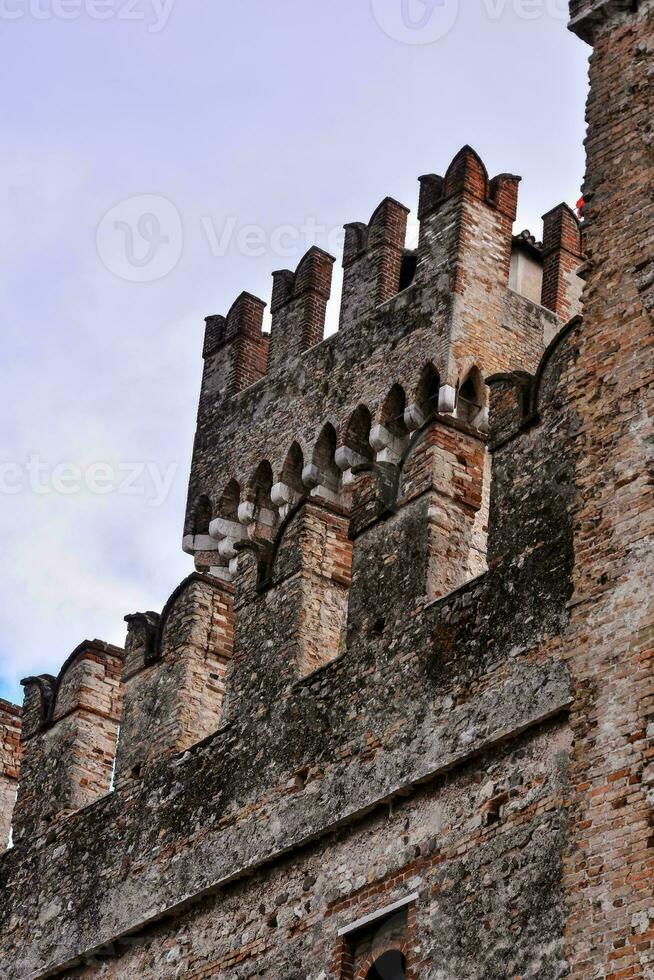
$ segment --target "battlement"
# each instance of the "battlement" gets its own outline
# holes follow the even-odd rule
[[[511,174],[501,174],[490,180],[485,163],[471,146],[465,146],[460,150],[451,163],[443,177],[431,174],[420,177],[420,199],[418,209],[418,216],[421,221],[437,210],[453,195],[463,193],[468,194],[501,212],[513,221],[517,215],[518,188],[521,178]]]
[[[565,204],[545,214],[542,244],[531,233],[513,234],[518,179],[508,174],[491,181],[477,155],[466,146],[443,176],[422,178],[418,250],[404,248],[405,208],[388,198],[368,224],[348,228],[345,263],[348,280],[341,331],[318,343],[334,260],[318,249],[275,277],[270,360],[261,329],[263,302],[243,293],[228,316],[209,324],[184,539],[197,570],[176,588],[162,611],[130,614],[125,651],[93,641],[80,645],[57,676],[27,679],[24,710],[0,702],[3,731],[0,786],[12,792],[22,752],[13,846],[0,855],[0,974],[3,978],[250,977],[371,980],[390,973],[405,980],[430,977],[650,978],[654,959],[652,789],[654,785],[652,421],[654,417],[652,270],[654,266],[651,129],[654,88],[654,1],[573,0],[573,27],[593,40],[584,228]],[[578,311],[582,231],[586,256],[583,318]]]
[[[247,292],[243,292],[235,301],[226,317],[220,316],[211,316],[206,319],[206,325],[203,355],[205,360],[211,358],[227,345],[231,346],[231,355],[226,376],[221,379],[227,392],[235,393],[254,383],[266,374],[269,340],[262,330],[265,303]]]
[[[583,40],[590,44],[594,43],[595,31],[605,25],[609,25],[614,16],[622,14],[626,16],[633,15],[642,4],[642,0],[570,0],[570,29]]]
[[[448,339],[456,334],[456,316],[448,316],[443,299],[466,293],[472,273],[485,275],[488,287],[500,290],[507,285],[515,242],[511,232],[517,209],[520,177],[503,173],[491,179],[481,157],[468,145],[457,154],[443,176],[431,174],[421,177],[418,210],[420,229],[418,250],[406,249],[408,208],[388,196],[380,203],[368,223],[346,223],[343,256],[343,284],[340,313],[340,332],[374,315],[384,305],[413,287],[409,302],[417,310],[443,321],[442,356],[448,357]],[[236,395],[267,376],[290,373],[298,358],[323,340],[334,258],[315,246],[308,251],[295,271],[281,270],[273,273],[271,308],[273,322],[270,338],[262,332],[264,301],[244,292],[236,301],[227,316],[208,316],[204,347],[206,366],[203,390],[220,400]],[[567,265],[564,270],[552,259],[541,296],[528,289],[526,297],[554,311],[564,320],[578,310],[580,290]],[[486,247],[491,240],[495,243],[491,251]]]
[[[273,290],[271,306],[272,320],[269,370],[274,371],[286,359],[293,358],[321,341],[324,333],[327,305],[331,295],[332,269],[335,259],[320,249],[312,247],[302,259],[295,272],[281,270],[273,274]]]
[[[285,848],[304,847],[343,826],[357,826],[378,799],[397,802],[438,780],[451,768],[489,757],[515,731],[541,741],[548,724],[558,746],[570,697],[566,673],[554,655],[568,617],[571,559],[570,527],[565,498],[548,492],[552,477],[570,464],[552,444],[563,364],[575,359],[575,324],[552,343],[545,382],[525,378],[526,387],[543,389],[535,431],[520,439],[524,418],[516,419],[516,439],[500,448],[494,482],[488,568],[476,545],[488,520],[486,435],[465,419],[438,413],[438,378],[433,366],[422,371],[412,396],[419,409],[396,461],[376,461],[362,437],[372,420],[361,408],[350,426],[352,445],[369,455],[351,466],[347,495],[306,494],[288,505],[286,516],[268,537],[248,536],[232,544],[236,557],[232,584],[207,574],[193,574],[176,589],[161,613],[129,614],[126,651],[86,642],[74,652],[57,679],[39,678],[26,681],[26,713],[32,717],[14,826],[18,848],[3,857],[5,873],[16,874],[35,839],[53,841],[34,856],[48,855],[48,877],[56,876],[65,909],[59,917],[56,947],[42,958],[39,969],[77,962],[75,950],[92,950],[156,919],[169,901],[243,882]],[[97,729],[87,729],[87,741],[70,743],[61,728],[67,714],[85,708],[94,718],[117,717],[107,704],[107,672],[122,705],[113,783],[76,802],[58,788],[79,783],[83,752],[97,745]],[[81,872],[92,849],[103,853],[103,876],[92,881]],[[325,472],[325,448],[347,434],[322,432],[313,466]],[[498,443],[495,414],[502,424],[498,382],[492,380],[490,440]],[[287,463],[285,486],[292,486],[303,470],[298,456]],[[26,972],[44,946],[27,943],[21,966]],[[473,805],[472,814],[491,825],[486,799]],[[399,418],[399,403],[386,401],[386,425]],[[233,518],[244,511],[233,495],[228,506]],[[370,764],[383,756],[386,764],[372,777]],[[259,497],[247,490],[256,523]],[[528,481],[514,481],[516,468],[532,475]],[[369,731],[372,704],[375,736]]]
[[[121,671],[123,660],[123,650],[97,640],[82,642],[67,659],[56,678],[49,675],[27,678],[22,682],[25,692],[22,716],[20,782],[13,820],[13,826],[17,840],[49,825],[55,817],[79,810],[106,793],[111,784],[122,705]]]
[[[149,768],[161,760],[194,744],[219,728],[226,685],[225,677],[233,645],[233,590],[226,583],[196,573],[191,575],[176,588],[159,616],[151,612],[126,616],[128,628],[125,655],[125,668],[122,675],[124,705],[115,768],[115,780],[118,787],[141,780]]]
[[[470,586],[474,611],[490,604],[519,552],[523,560],[531,545],[508,545],[501,514],[523,508],[528,525],[536,483],[521,501],[505,486],[495,504],[495,530],[490,522],[491,458],[487,448],[520,434],[535,415],[531,380],[523,385],[524,412],[509,411],[517,371],[535,372],[547,343],[561,331],[561,317],[578,304],[577,264],[581,262],[579,223],[564,205],[547,213],[542,246],[530,234],[513,235],[519,179],[507,173],[491,180],[477,153],[465,146],[444,174],[420,178],[419,247],[406,249],[407,207],[386,197],[367,223],[346,225],[340,330],[322,340],[335,258],[314,246],[294,269],[273,273],[271,334],[263,334],[264,300],[242,292],[226,315],[206,318],[204,369],[183,542],[197,569],[173,593],[162,611],[129,614],[125,650],[92,640],[80,644],[55,676],[26,678],[19,766],[7,767],[4,796],[17,804],[1,809],[19,851],[52,833],[64,841],[74,828],[106,819],[109,827],[142,810],[150,786],[167,786],[173,772],[183,779],[186,802],[193,793],[185,760],[213,751],[234,783],[213,818],[231,823],[229,794],[251,791],[276,799],[277,763],[252,780],[243,747],[266,742],[293,786],[313,757],[287,727],[301,697],[342,676],[363,693],[369,657],[382,638],[422,648],[428,632],[446,633],[450,607],[442,602]],[[566,550],[566,524],[557,510],[556,529],[537,517],[530,534],[550,535],[552,572],[540,612],[551,606],[550,627],[556,631],[567,578],[557,581]],[[565,702],[560,679],[534,680],[527,671],[516,686],[551,685],[557,712]],[[285,772],[288,740],[298,755],[292,772]],[[528,600],[527,564],[520,572],[522,605]],[[242,854],[241,829],[234,829],[233,854]],[[489,437],[489,374],[495,420]],[[508,380],[499,399],[498,376]]]
[[[273,273],[271,334],[263,334],[264,301],[242,292],[226,316],[207,317],[203,355],[205,362],[184,540],[197,570],[175,590],[163,611],[129,614],[125,651],[89,640],[75,649],[58,676],[27,678],[22,716],[22,769],[14,822],[17,839],[34,834],[101,799],[113,787],[131,793],[161,765],[257,707],[274,676],[276,692],[338,660],[365,636],[401,619],[408,607],[422,608],[477,578],[487,567],[490,479],[487,376],[516,378],[515,371],[535,371],[547,342],[560,330],[561,317],[579,303],[575,272],[581,260],[580,223],[564,204],[546,214],[543,245],[527,233],[513,235],[519,178],[507,173],[492,179],[472,148],[464,146],[444,174],[420,178],[418,249],[406,250],[407,207],[386,197],[367,223],[346,224],[340,331],[322,343],[335,259],[317,247],[310,248],[296,268]],[[526,419],[510,416],[497,402],[495,432],[520,431]]]
[[[22,720],[20,790],[12,822],[17,843],[46,833],[115,792],[121,800],[131,799],[184,753],[261,715],[262,706],[293,699],[295,685],[347,657],[354,659],[390,627],[397,632],[408,608],[431,623],[439,608],[434,602],[457,593],[466,583],[481,582],[487,565],[490,478],[486,435],[475,422],[477,405],[460,396],[457,416],[439,412],[440,378],[432,362],[424,367],[410,391],[410,407],[400,386],[393,386],[375,416],[361,404],[343,427],[323,426],[307,464],[301,447],[295,442],[277,474],[270,464],[259,465],[248,484],[228,484],[221,502],[223,516],[213,518],[206,508],[202,514],[204,537],[220,544],[218,553],[207,551],[207,560],[228,560],[205,573],[194,572],[176,588],[160,614],[153,611],[126,615],[127,637],[124,651],[96,640],[80,643],[57,675],[26,678]],[[500,379],[515,389],[514,374],[491,379],[493,416],[492,445],[499,448],[508,425],[515,436],[537,417],[533,392],[541,382],[525,374],[523,408],[510,416],[495,394]],[[495,590],[500,569],[515,560],[497,527],[489,558]],[[470,398],[483,398],[479,373],[469,376]],[[559,522],[556,541],[566,530]],[[496,501],[496,508],[518,506]],[[549,350],[558,351],[558,336]]]
[[[352,223],[345,225],[345,235],[343,259],[343,285],[340,315],[340,329],[344,329],[399,292],[405,247],[409,209],[392,198],[385,198],[375,210],[368,224]]]
[[[272,324],[267,361],[263,367],[262,301],[243,293],[226,319],[210,318],[207,329],[204,372],[184,534],[184,549],[195,557],[196,568],[227,581],[233,580],[237,552],[244,542],[269,542],[291,508],[305,496],[321,498],[349,510],[354,469],[365,463],[398,465],[411,434],[436,412],[486,432],[488,412],[484,377],[507,369],[535,370],[542,353],[563,322],[580,310],[581,282],[576,272],[582,262],[579,221],[565,204],[546,214],[544,244],[513,234],[520,178],[506,173],[491,179],[481,158],[467,145],[457,154],[443,176],[420,177],[418,248],[406,249],[407,207],[387,196],[375,210],[369,222],[346,224],[343,258],[344,278],[339,331],[322,343],[335,259],[317,247],[311,248],[295,269],[273,273]],[[259,365],[251,376],[257,383],[247,386],[243,362]]]

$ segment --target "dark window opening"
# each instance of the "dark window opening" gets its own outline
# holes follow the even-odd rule
[[[403,291],[413,284],[417,269],[417,263],[418,259],[417,252],[408,252],[403,255],[401,265],[399,291]]]
[[[212,506],[208,497],[202,496],[197,503],[195,511],[193,533],[196,535],[208,535],[209,531],[209,527],[212,517]]]

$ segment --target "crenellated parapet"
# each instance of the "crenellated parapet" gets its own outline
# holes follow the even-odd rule
[[[128,626],[123,677],[124,699],[119,742],[115,765],[115,779],[118,786],[143,778],[148,770],[173,754],[191,746],[220,727],[226,687],[226,676],[233,650],[233,590],[229,585],[213,577],[195,573],[181,583],[172,594],[160,615],[151,612],[126,616]]]
[[[419,216],[421,220],[441,208],[450,197],[463,193],[467,194],[489,205],[513,221],[517,212],[518,188],[521,178],[512,174],[500,174],[491,180],[485,165],[480,157],[472,147],[466,145],[457,154],[446,171],[444,177],[437,175],[426,175],[420,178],[421,191],[419,207]]]
[[[347,226],[342,331],[322,342],[334,258],[314,247],[294,270],[274,273],[271,337],[262,334],[264,302],[243,292],[226,316],[207,319],[205,365],[184,541],[197,569],[173,594],[162,611],[130,614],[125,652],[96,641],[79,646],[57,677],[27,679],[23,723],[24,774],[15,815],[17,834],[36,833],[104,796],[113,785],[130,794],[171,758],[233,723],[244,710],[260,711],[262,690],[274,675],[276,696],[282,697],[305,677],[351,654],[363,636],[380,636],[408,611],[417,615],[486,570],[490,485],[488,373],[536,370],[546,339],[561,327],[557,315],[510,288],[518,178],[505,174],[491,180],[479,156],[466,146],[442,177],[421,179],[419,247],[414,255],[405,250],[407,209],[387,197],[367,225]],[[572,216],[562,207],[551,214],[542,250],[524,236],[519,241],[537,257],[574,252]],[[500,430],[512,435],[524,429],[531,382],[524,381],[520,396],[507,392],[506,405],[520,397],[520,417],[496,407],[494,447]]]
[[[42,830],[63,817],[90,804],[108,792],[111,784],[122,705],[122,684],[123,650],[97,640],[81,643],[67,660],[56,678],[49,675],[27,678],[22,683],[25,689],[21,740],[22,752],[20,783],[13,821],[15,839],[21,839]]]
[[[426,175],[420,178],[420,197],[418,209],[420,236],[418,274],[429,275],[430,255],[433,255],[433,239],[445,232],[449,239],[444,238],[438,243],[448,251],[452,250],[456,259],[450,287],[454,293],[465,289],[465,258],[480,258],[479,246],[475,247],[474,236],[480,229],[481,215],[486,215],[486,223],[492,230],[494,241],[490,256],[495,262],[498,285],[505,284],[508,277],[511,249],[511,233],[517,210],[519,185],[521,178],[510,174],[501,174],[491,180],[485,165],[477,153],[467,145],[457,154],[443,177],[436,175]],[[451,213],[456,219],[452,228],[448,229],[444,222],[434,217],[441,212]],[[489,220],[490,212],[494,213],[494,220]]]
[[[574,213],[566,204],[561,204],[543,216],[543,274],[542,305],[556,313],[562,321],[567,322],[574,316],[581,313],[581,297],[583,281],[579,274],[583,261],[582,225]]]
[[[226,317],[220,316],[207,317],[203,353],[205,364],[205,376],[203,381],[213,392],[214,396],[235,394],[259,380],[266,374],[267,369],[269,338],[262,330],[265,303],[245,291],[235,301]]]
[[[541,351],[531,345],[542,343],[542,338],[533,338],[515,322],[515,335],[509,339],[502,337],[501,324],[507,319],[516,321],[506,309],[513,244],[513,224],[516,216],[520,178],[510,174],[501,174],[491,180],[483,160],[467,145],[455,157],[444,175],[425,175],[420,180],[420,199],[418,213],[420,229],[416,283],[423,284],[436,309],[444,308],[445,327],[442,348],[442,379],[441,409],[454,411],[458,387],[471,366],[476,365],[485,375],[491,372],[491,363],[537,357]]]
[[[233,650],[233,588],[217,578],[194,573],[176,588],[160,614],[150,612],[127,615],[128,633],[124,650],[96,640],[79,644],[56,677],[45,675],[24,679],[24,708],[0,704],[3,738],[0,777],[3,830],[8,836],[16,787],[21,780],[13,817],[14,841],[21,841],[46,832],[49,828],[107,795],[115,787],[137,785],[153,767],[216,731],[221,725],[229,668]]]
[[[318,342],[332,260],[314,249],[294,272],[277,273],[273,305],[274,367],[238,391],[228,380],[244,336],[259,343],[261,301],[242,296],[230,321],[210,331],[183,544],[199,568],[175,590],[162,611],[130,615],[125,652],[96,641],[79,646],[58,675],[27,679],[23,712],[0,701],[3,738],[0,771],[15,780],[17,755],[23,754],[13,847],[0,854],[0,976],[9,980],[43,977],[320,977],[326,980],[371,980],[378,977],[599,977],[650,980],[654,958],[654,796],[654,498],[652,492],[654,396],[652,139],[654,0],[572,0],[573,29],[593,43],[584,226],[565,204],[546,214],[543,239],[512,232],[518,178],[494,178],[467,146],[442,177],[423,178],[418,252],[402,248],[402,213],[390,199],[370,224],[349,231],[351,318],[337,336]],[[582,229],[585,248],[583,317],[577,314]],[[372,305],[365,312],[355,279],[370,282]],[[396,295],[376,293],[384,267]]]
[[[294,272],[284,270],[273,273],[273,289],[271,305],[272,320],[269,370],[274,371],[323,339],[327,306],[331,294],[332,272],[334,258],[314,246],[305,255]]]
[[[402,266],[405,249],[407,222],[409,209],[390,197],[384,199],[375,210],[368,224],[352,223],[346,225],[343,258],[343,286],[340,316],[341,329],[355,322],[397,294],[400,289]]]

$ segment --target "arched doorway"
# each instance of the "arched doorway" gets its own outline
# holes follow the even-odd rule
[[[406,961],[404,955],[398,950],[391,950],[379,957],[371,967],[366,976],[366,980],[406,980]]]

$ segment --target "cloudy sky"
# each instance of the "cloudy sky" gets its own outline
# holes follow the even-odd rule
[[[0,635],[0,696],[20,699],[19,679],[30,673],[54,672],[82,638],[123,642],[125,613],[159,608],[191,566],[179,547],[200,377],[203,316],[226,311],[242,288],[269,299],[271,270],[295,264],[311,243],[338,250],[340,228],[345,221],[365,220],[387,193],[415,209],[419,174],[444,171],[458,147],[469,142],[482,154],[492,174],[508,170],[523,175],[518,225],[540,234],[540,215],[559,201],[576,202],[583,170],[584,106],[588,50],[566,30],[563,0],[460,0],[386,0],[0,0],[0,73],[4,95],[0,109],[0,318],[3,342],[0,431],[0,529],[2,536]]]

